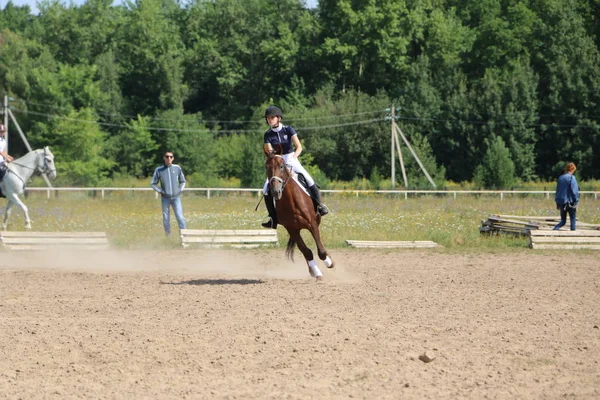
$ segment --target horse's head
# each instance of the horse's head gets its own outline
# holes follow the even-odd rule
[[[54,156],[47,145],[40,154],[43,157],[38,157],[38,163],[37,167],[40,172],[47,175],[50,180],[56,178],[56,168],[54,162]]]
[[[280,200],[283,194],[283,191],[287,182],[290,177],[290,172],[284,161],[283,157],[275,152],[272,152],[267,155],[266,166],[267,174],[269,182],[269,189],[272,196],[275,200]]]

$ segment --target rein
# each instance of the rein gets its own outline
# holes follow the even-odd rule
[[[7,163],[7,167],[8,171],[12,173],[16,176],[25,184],[26,184],[25,180],[15,171],[10,168],[10,165],[15,165],[21,167],[25,169],[33,170],[35,172],[39,172],[40,174],[44,174],[50,171],[50,169],[47,165],[45,154],[46,154],[44,150],[43,158],[44,157],[43,167],[36,166],[32,167],[27,165],[25,165],[19,162],[14,161],[10,163]],[[39,157],[40,153],[35,154]]]

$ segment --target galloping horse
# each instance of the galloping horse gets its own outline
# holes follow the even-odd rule
[[[316,211],[312,200],[306,192],[294,178],[291,171],[286,165],[279,149],[267,154],[266,166],[270,193],[275,201],[278,223],[285,227],[290,236],[285,253],[292,261],[295,244],[299,248],[308,264],[309,273],[318,280],[322,280],[322,275],[313,256],[313,252],[308,248],[300,234],[301,229],[308,229],[313,237],[318,249],[318,255],[328,268],[333,268],[335,265],[324,246],[321,239],[319,227],[322,218]]]
[[[15,203],[22,209],[25,219],[25,229],[31,229],[31,223],[28,212],[28,209],[18,196],[23,194],[27,183],[34,173],[46,174],[50,180],[56,178],[56,169],[54,163],[54,157],[48,146],[43,149],[39,149],[31,151],[25,155],[7,164],[8,169],[0,185],[3,194],[7,197],[8,203],[5,212],[2,229],[7,230],[8,220],[12,207]]]

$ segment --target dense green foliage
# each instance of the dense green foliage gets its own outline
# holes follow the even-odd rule
[[[397,122],[436,183],[472,181],[486,188],[507,188],[519,182],[554,179],[565,161],[575,161],[580,180],[600,179],[600,2],[596,0],[452,0],[430,1],[402,0],[320,0],[317,9],[308,9],[303,0],[193,0],[184,4],[174,0],[139,0],[114,7],[111,0],[89,0],[79,7],[53,1],[41,2],[38,16],[9,2],[0,13],[0,93],[12,97],[11,108],[34,148],[49,144],[56,155],[60,184],[95,186],[122,177],[148,178],[164,150],[173,150],[194,186],[233,185],[259,187],[264,179],[262,135],[266,127],[262,115],[266,106],[275,103],[284,108],[284,121],[297,129],[304,147],[303,162],[325,188],[332,181],[357,181],[368,178],[374,186],[390,178],[390,122],[387,108],[398,107]],[[410,188],[430,187],[410,153],[401,142]],[[24,143],[11,139],[11,154],[24,154]]]

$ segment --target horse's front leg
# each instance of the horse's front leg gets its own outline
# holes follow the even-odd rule
[[[2,226],[2,230],[6,231],[7,230],[9,215],[10,217],[12,206],[13,206],[13,202],[9,200],[6,207],[4,215],[4,218]]]
[[[317,246],[318,254],[319,258],[324,261],[325,265],[329,268],[335,268],[335,263],[329,256],[327,251],[322,242],[319,228],[317,224],[313,224],[310,230],[311,233]]]
[[[31,221],[29,217],[28,210],[27,206],[24,204],[16,194],[10,194],[10,195],[6,197],[9,199],[9,204],[7,207],[7,211],[11,204],[13,203],[19,206],[23,212],[25,220],[25,229],[30,231],[31,227]],[[5,219],[5,223],[8,217],[6,215]]]
[[[316,262],[314,258],[312,250],[306,245],[299,231],[293,235],[290,232],[290,235],[295,242],[298,248],[303,254],[306,261],[308,265],[308,269],[311,276],[315,277],[317,281],[322,281],[322,273],[318,267]]]

